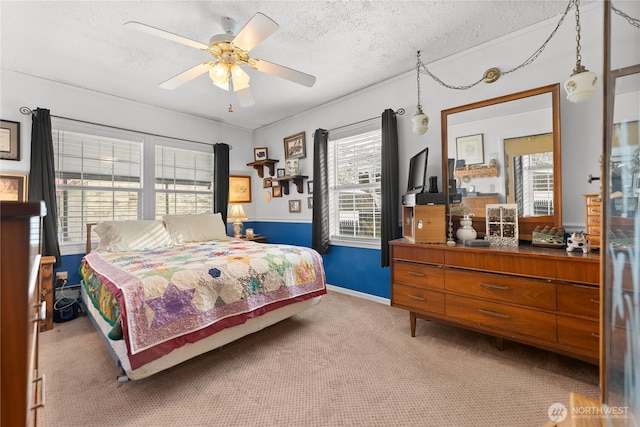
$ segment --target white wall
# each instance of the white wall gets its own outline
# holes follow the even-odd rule
[[[426,75],[421,75],[423,111],[430,117],[429,132],[419,137],[411,132],[411,121],[416,105],[416,73],[413,71],[289,119],[257,130],[255,138],[256,145],[269,147],[270,157],[284,161],[282,138],[303,130],[307,132],[307,158],[301,161],[302,174],[312,176],[313,131],[318,128],[331,129],[380,115],[387,108],[404,108],[407,114],[398,117],[400,169],[400,193],[404,192],[410,157],[425,147],[430,147],[427,176],[438,175],[439,190],[443,188],[441,169],[441,135],[440,116],[441,110],[528,89],[566,81],[575,67],[575,25],[572,11],[540,57],[532,64],[511,74],[503,75],[497,82],[490,84],[482,83],[468,90],[454,90],[445,88]],[[561,99],[563,186],[563,214],[565,228],[583,229],[585,219],[583,194],[597,192],[599,183],[589,184],[587,178],[589,174],[596,176],[600,174],[599,158],[602,152],[602,85],[598,84],[597,94],[588,102],[577,104],[569,103],[563,94]],[[447,83],[453,85],[465,85],[480,79],[487,68],[497,67],[505,71],[520,64],[538,49],[558,23],[553,19],[429,65],[429,70]],[[264,191],[261,185],[253,185],[256,219],[310,221],[313,214],[306,207],[306,194],[292,194],[266,203],[262,197]],[[600,75],[602,70],[602,5],[598,3],[581,8],[582,34],[582,64]],[[302,199],[304,207],[301,214],[288,214],[288,199]],[[415,63],[407,63],[406,68],[415,70]],[[429,48],[425,40],[424,50]]]

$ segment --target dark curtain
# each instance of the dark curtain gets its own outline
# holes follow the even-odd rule
[[[329,240],[330,234],[329,202],[328,165],[328,131],[323,129],[317,129],[314,134],[313,190],[312,233],[312,242],[311,247],[321,254],[325,254],[329,252],[330,248]]]
[[[229,187],[229,152],[230,148],[228,144],[222,143],[215,143],[214,148],[214,212],[220,212],[225,224],[227,223]]]
[[[29,182],[28,189],[29,193],[28,200],[34,202],[44,201],[47,213],[43,220],[42,237],[42,256],[55,256],[54,268],[62,267],[58,236],[58,228],[55,177],[53,143],[50,110],[37,108],[32,115],[32,127],[31,150]]]
[[[398,208],[400,203],[399,186],[398,138],[397,133],[397,122],[395,112],[390,109],[386,109],[382,115],[382,148],[381,157],[382,161],[381,170],[381,258],[381,267],[387,267],[391,264],[389,258],[390,252],[388,242],[399,237],[399,219]]]

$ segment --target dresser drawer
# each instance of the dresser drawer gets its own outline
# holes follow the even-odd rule
[[[600,206],[602,202],[602,198],[598,195],[594,194],[595,195],[585,195],[585,201],[587,205],[596,205]]]
[[[555,284],[547,282],[486,273],[482,273],[450,269],[445,269],[445,289],[452,292],[504,302],[509,302],[521,305],[552,310],[556,310],[556,291]]]
[[[586,210],[587,208],[587,215],[589,216],[600,217],[602,210],[602,209],[599,203],[598,205],[587,205]]]
[[[593,235],[601,236],[601,227],[598,223],[598,225],[591,225],[587,226],[586,231],[586,233],[590,239]]]
[[[440,290],[444,289],[444,273],[443,268],[414,263],[404,262],[395,262],[393,270],[393,282],[422,288]]]
[[[595,226],[600,227],[601,223],[601,218],[598,216],[591,216],[591,215],[587,217],[587,221],[586,222],[588,227],[591,226]]]
[[[525,308],[520,308],[476,299],[452,295],[445,295],[445,312],[448,316],[485,326],[551,341],[556,341],[556,315]]]
[[[444,294],[438,292],[402,285],[394,284],[392,290],[392,297],[393,305],[399,305],[410,308],[412,310],[424,312],[431,312],[443,315],[445,311],[444,308]]]
[[[430,247],[419,245],[392,245],[392,256],[394,260],[401,261],[411,261],[418,262],[441,265],[444,263],[444,251],[442,248],[434,247]]]
[[[599,348],[599,322],[574,318],[566,316],[558,315],[558,342],[586,349],[597,352]]]
[[[599,289],[594,287],[579,286],[575,285],[559,284],[557,286],[558,312],[592,317],[598,320],[600,311],[600,302]]]

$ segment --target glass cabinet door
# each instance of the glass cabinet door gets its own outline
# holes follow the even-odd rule
[[[609,410],[608,426],[637,426],[640,422],[640,209],[638,203],[640,196],[640,143],[638,126],[640,122],[640,26],[640,2],[621,1],[609,2],[605,3],[605,48],[604,148],[602,185],[603,211],[602,257],[603,261],[601,368],[602,401]]]

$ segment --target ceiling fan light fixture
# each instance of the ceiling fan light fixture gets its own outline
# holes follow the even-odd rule
[[[420,78],[420,65],[421,67],[420,51],[417,51],[417,62],[416,66],[417,78],[417,105],[416,112],[412,118],[412,130],[415,134],[420,135],[425,134],[428,130],[428,124],[429,120],[428,116],[423,113],[422,108],[421,101]]]
[[[239,66],[235,63],[230,70],[232,78],[233,86],[234,91],[239,91],[245,89],[249,87],[250,76]]]
[[[221,88],[225,90],[229,90],[229,77],[228,79],[229,71],[229,67],[227,63],[219,62],[209,69],[209,75],[214,85]]]

